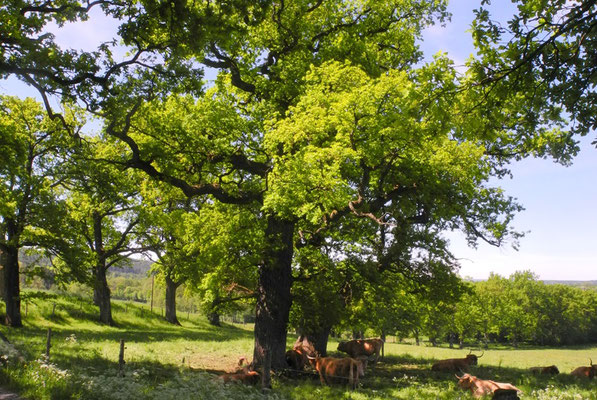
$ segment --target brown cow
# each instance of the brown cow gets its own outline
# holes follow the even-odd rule
[[[257,385],[260,381],[260,375],[257,371],[249,370],[242,370],[235,373],[227,373],[220,376],[224,383],[235,382],[251,385]]]
[[[458,385],[464,390],[468,389],[472,392],[473,397],[478,398],[482,396],[492,394],[499,389],[502,390],[514,390],[518,392],[522,391],[509,383],[505,383],[497,382],[489,380],[481,380],[476,377],[469,374],[465,374],[460,377],[456,374],[456,378],[459,379]]]
[[[593,365],[592,363],[592,359],[590,359],[590,366],[584,366],[578,367],[571,372],[571,375],[583,378],[587,378],[591,379],[594,378],[597,373],[597,365]]]
[[[306,364],[308,363],[307,354],[302,348],[295,348],[286,352],[286,361],[291,369],[299,370],[303,370]]]
[[[469,366],[473,365],[477,365],[478,359],[483,356],[484,352],[479,356],[473,355],[471,351],[465,358],[451,359],[440,360],[432,365],[431,369],[432,371],[449,372],[463,372],[468,370]]]
[[[340,342],[338,345],[338,351],[345,352],[352,358],[357,358],[363,356],[369,357],[374,363],[379,359],[381,350],[384,345],[384,341],[379,338],[373,338],[371,339],[360,339]]]
[[[554,365],[550,366],[544,367],[531,367],[530,370],[533,374],[550,375],[555,375],[559,374],[559,372],[558,368]]]
[[[252,370],[250,366],[246,357],[241,357],[238,362],[238,366],[243,368],[231,373],[226,373],[220,376],[224,383],[235,382],[252,385],[257,385],[260,381],[260,374],[256,371]],[[242,367],[244,363],[248,363],[246,366]]]
[[[316,354],[313,344],[303,335],[301,335],[294,344],[293,349],[286,351],[286,361],[291,369],[299,370],[303,370],[306,365],[308,364],[308,360],[307,356],[315,356]]]
[[[323,385],[335,383],[349,384],[353,390],[357,387],[360,373],[359,368],[360,362],[352,358],[313,357],[309,356],[309,359],[312,365],[319,373],[321,384]]]

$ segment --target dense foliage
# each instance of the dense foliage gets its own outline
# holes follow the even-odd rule
[[[583,289],[561,284],[547,284],[540,281],[529,272],[518,272],[506,279],[494,273],[488,280],[472,284],[473,291],[456,304],[452,311],[449,323],[444,326],[444,333],[454,332],[464,341],[479,339],[483,341],[506,342],[516,345],[522,342],[544,345],[565,345],[595,342],[597,338],[597,318],[595,311],[597,304],[597,291],[593,289]]]
[[[472,247],[480,240],[498,246],[521,236],[510,224],[521,206],[494,184],[510,172],[508,162],[532,156],[548,157],[567,165],[578,149],[573,135],[584,134],[593,126],[594,75],[591,60],[594,44],[594,2],[518,1],[519,13],[509,25],[513,38],[506,46],[499,43],[503,32],[481,7],[472,30],[477,53],[460,73],[444,53],[424,64],[418,42],[424,28],[447,21],[446,0],[290,1],[97,1],[91,2],[18,0],[0,9],[0,16],[8,22],[0,39],[0,77],[15,76],[37,89],[51,122],[75,139],[73,156],[64,162],[65,177],[48,183],[68,210],[65,226],[48,230],[61,239],[46,247],[55,258],[56,276],[92,284],[101,322],[113,324],[107,270],[136,251],[152,251],[157,257],[156,270],[166,282],[167,319],[176,324],[176,288],[185,282],[199,293],[214,319],[235,300],[256,300],[254,363],[283,367],[288,323],[324,339],[334,325],[361,331],[368,327],[381,334],[399,328],[412,306],[419,317],[408,323],[438,341],[460,296],[474,296],[455,277],[458,266],[442,233],[461,230]],[[68,23],[92,19],[94,10],[119,25],[114,37],[93,51],[60,48],[50,31]],[[543,326],[522,316],[525,298],[516,287],[495,286],[520,303],[504,306],[510,317],[497,330],[483,314],[484,327],[469,327],[464,316],[457,318],[460,336],[478,331],[503,336],[514,342],[528,339],[530,328]],[[20,326],[18,264],[3,261],[8,323]],[[87,132],[69,110],[60,113],[51,100],[82,107],[102,122],[102,132]],[[216,72],[214,86],[207,88],[201,78],[205,67]],[[531,340],[558,341],[562,333],[545,331]],[[31,135],[41,129],[19,122],[16,128]],[[114,56],[125,47],[130,50],[121,62]],[[575,338],[587,341],[591,330],[582,330]],[[570,79],[575,89],[564,92],[561,85]],[[2,128],[9,140],[15,123]],[[9,243],[12,231],[0,225]],[[387,306],[391,313],[374,312]]]

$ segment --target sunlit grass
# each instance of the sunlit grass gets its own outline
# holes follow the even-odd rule
[[[109,327],[97,322],[97,308],[88,300],[62,296],[50,299],[36,300],[28,305],[23,329],[0,328],[26,356],[28,363],[0,369],[0,385],[12,387],[32,399],[160,399],[233,398],[246,399],[263,397],[258,388],[225,387],[211,374],[234,370],[240,356],[251,357],[253,348],[253,326],[224,324],[219,329],[209,325],[203,316],[185,313],[178,315],[182,326],[174,326],[164,321],[159,309],[150,312],[146,304],[113,301],[113,316],[117,326]],[[385,346],[386,358],[366,374],[356,392],[342,386],[322,387],[315,371],[307,372],[300,377],[274,376],[271,398],[304,399],[471,399],[471,394],[458,390],[454,374],[431,373],[430,368],[434,360],[465,356],[470,350],[479,355],[484,350],[468,347],[464,349],[395,343],[390,339]],[[531,347],[514,348],[491,346],[483,355],[471,373],[481,378],[510,382],[522,389],[521,399],[597,399],[597,381],[580,381],[567,374],[576,366],[589,364],[589,357],[597,361],[597,346],[571,347],[555,349]],[[556,364],[563,374],[556,377],[533,376],[527,372],[529,367]],[[125,340],[125,377],[118,377],[119,342]],[[45,352],[47,328],[52,328],[52,342],[49,367],[40,357]],[[331,339],[328,348],[332,355],[336,354],[337,339]],[[121,385],[119,391],[103,391],[104,385]],[[296,337],[290,333],[288,340],[289,347]]]

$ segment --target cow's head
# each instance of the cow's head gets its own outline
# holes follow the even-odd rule
[[[347,346],[348,342],[344,341],[340,342],[339,343],[337,349],[338,351],[345,352],[348,350]]]
[[[458,384],[463,390],[470,389],[474,384],[476,377],[473,376],[467,373],[466,373],[460,377],[459,376],[455,374],[456,378],[459,380]]]
[[[559,369],[554,365],[547,367],[541,372],[544,374],[552,374],[556,375],[559,374]]]
[[[317,363],[321,358],[319,354],[320,353],[315,352],[315,356],[307,355],[307,358],[312,367],[317,369]]]
[[[471,352],[466,356],[466,360],[469,365],[477,365],[478,363],[478,358],[480,358],[483,356],[484,352],[479,356],[472,354],[472,349]]]
[[[592,364],[592,359],[590,359],[590,363],[591,373],[588,375],[592,378],[596,376],[597,376],[597,363],[596,365]]]

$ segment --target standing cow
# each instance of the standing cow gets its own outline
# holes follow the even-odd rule
[[[592,363],[592,359],[590,359],[590,366],[582,366],[575,369],[571,372],[571,375],[579,377],[593,379],[597,373],[597,365],[593,365]]]
[[[352,389],[356,388],[358,384],[360,372],[360,362],[352,358],[313,357],[308,356],[312,366],[318,371],[321,383],[323,385],[335,383],[344,384],[349,384]]]
[[[384,345],[384,341],[379,338],[373,338],[371,339],[359,339],[347,341],[343,341],[338,344],[338,351],[345,352],[352,358],[358,358],[364,356],[369,358],[375,363],[379,359],[381,351]]]
[[[470,365],[478,365],[478,358],[481,358],[483,356],[484,352],[479,356],[477,356],[471,352],[464,358],[450,359],[441,360],[433,364],[431,368],[432,371],[445,372],[463,372],[468,370]]]

